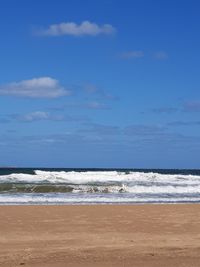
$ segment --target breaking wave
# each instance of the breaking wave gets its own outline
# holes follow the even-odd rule
[[[200,175],[186,174],[164,174],[156,172],[116,171],[50,171],[36,170],[32,173],[13,173],[5,175],[0,175],[0,203],[76,203],[144,203],[149,202],[154,203],[161,202],[165,203],[184,202],[200,202]]]
[[[129,172],[107,171],[83,171],[85,172],[71,171],[68,172],[64,171],[60,171],[56,172],[52,171],[47,171],[35,170],[34,174],[18,173],[14,173],[7,175],[0,175],[0,183],[6,183],[14,182],[19,183],[23,182],[30,183],[45,183],[60,184],[64,183],[69,184],[92,184],[90,183],[99,184],[106,183],[110,184],[121,183],[127,184],[139,182],[147,182],[168,183],[180,185],[181,184],[200,184],[200,175],[167,174],[163,174],[151,172],[147,173],[143,172]]]

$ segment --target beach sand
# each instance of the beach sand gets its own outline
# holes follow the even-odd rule
[[[200,265],[200,204],[177,205],[121,205],[61,206],[0,206],[0,266],[40,266],[44,267],[51,266],[62,267],[67,266],[108,267],[112,266],[117,267],[123,267],[134,266],[143,267],[148,266],[153,267],[186,266],[191,267]]]

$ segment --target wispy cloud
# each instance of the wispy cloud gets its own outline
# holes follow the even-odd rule
[[[41,111],[35,111],[35,112],[24,114],[26,115],[13,115],[12,117],[18,121],[27,122],[31,122],[43,120],[60,121],[65,120],[65,117],[62,115],[53,115],[47,112]]]
[[[125,127],[124,132],[125,135],[132,136],[147,136],[151,135],[156,136],[164,133],[166,129],[165,127],[154,125],[132,125]]]
[[[178,108],[170,107],[159,107],[161,108],[156,108],[152,109],[152,112],[159,114],[165,114],[163,113],[169,114],[176,113],[179,109]]]
[[[66,109],[83,109],[100,110],[110,110],[111,108],[111,106],[107,104],[96,101],[87,101],[89,102],[84,102],[70,103],[60,106],[50,107],[49,110],[60,111],[62,111]]]
[[[145,56],[146,56],[145,52],[141,50],[129,50],[131,51],[126,51],[119,54],[119,58],[122,59],[127,60],[143,58]],[[157,51],[155,52],[151,55],[154,59],[159,60],[165,60],[169,58],[168,54],[164,51]],[[148,53],[147,56],[149,56]]]
[[[99,90],[96,85],[88,83],[89,84],[85,84],[83,87],[83,89],[84,89],[86,93],[91,94],[98,93],[99,91]]]
[[[189,102],[185,102],[183,105],[183,111],[188,112],[200,112],[200,101],[187,101]]]
[[[155,59],[160,60],[164,60],[168,59],[168,54],[164,51],[158,51],[153,54],[153,55]]]
[[[70,93],[70,91],[61,86],[58,80],[54,79],[50,77],[41,77],[39,78],[34,78],[29,80],[25,80],[17,82],[7,83],[9,84],[0,85],[0,95],[5,95],[22,97],[39,98],[55,98],[67,95],[71,94]]]
[[[80,132],[85,133],[90,133],[101,136],[102,135],[116,135],[120,133],[120,128],[117,126],[107,125],[95,123],[87,123],[86,125],[85,123],[85,128],[81,130],[80,131]]]
[[[33,112],[26,113],[24,114],[15,114],[1,115],[0,118],[0,123],[10,123],[14,122],[23,123],[29,123],[41,121],[49,121],[60,122],[64,121],[71,122],[83,122],[85,123],[91,120],[87,117],[82,115],[77,116],[79,115],[62,114],[54,113],[43,111],[35,111]]]
[[[118,99],[117,97],[113,95],[108,92],[107,92],[103,89],[96,86],[96,85],[89,83],[87,84],[86,84],[82,86],[81,87],[86,94],[91,96],[95,96],[95,98],[99,99],[110,100],[114,100]]]
[[[200,121],[174,121],[169,123],[168,122],[168,126],[200,126]]]
[[[200,101],[196,100],[197,101],[188,101],[181,103],[176,107],[160,107],[151,109],[151,110],[153,113],[162,114],[166,113],[167,114],[171,114],[179,112],[186,112],[190,113],[195,112],[197,113],[200,112]]]
[[[96,36],[102,34],[108,35],[112,34],[117,31],[116,30],[112,25],[108,24],[99,25],[95,23],[88,21],[84,21],[80,24],[79,24],[72,22],[63,22],[59,24],[55,24],[51,25],[46,29],[42,29],[37,31],[37,34],[44,36],[60,36],[64,35],[81,36],[87,35],[92,36]]]
[[[119,55],[121,59],[133,59],[140,58],[144,57],[144,52],[140,50],[134,50],[132,51],[124,52]]]
[[[85,122],[74,128],[69,130],[51,134],[37,135],[39,134],[19,136],[14,133],[0,135],[0,144],[9,146],[14,145],[24,146],[31,145],[51,145],[51,143],[56,143],[62,145],[66,145],[66,149],[73,148],[80,148],[80,146],[84,146],[87,151],[89,145],[97,145],[101,147],[103,146],[107,149],[111,144],[121,148],[129,149],[132,151],[133,146],[139,149],[149,149],[151,146],[151,151],[155,152],[154,149],[158,146],[167,149],[175,148],[184,150],[192,147],[199,148],[200,138],[197,134],[196,136],[186,135],[176,132],[169,132],[170,128],[164,127],[157,125],[148,125],[144,124],[138,125],[134,124],[123,128],[116,125],[102,124],[89,122]]]
[[[97,101],[93,101],[86,103],[82,105],[83,108],[94,109],[103,110],[101,109],[106,110],[111,108],[107,105],[103,103],[101,103]]]

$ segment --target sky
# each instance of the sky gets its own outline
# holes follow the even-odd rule
[[[0,166],[30,167],[103,168],[199,168],[200,138],[200,36],[200,2],[193,0],[103,0],[99,1],[89,0],[1,0],[0,17]]]

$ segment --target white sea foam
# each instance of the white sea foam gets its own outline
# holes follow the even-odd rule
[[[146,182],[157,183],[165,183],[189,185],[198,184],[198,182],[200,186],[200,176],[194,175],[167,174],[163,174],[150,172],[149,173],[139,172],[131,172],[127,174],[125,172],[109,171],[87,171],[83,172],[73,171],[68,172],[62,171],[57,172],[36,170],[35,174],[15,173],[7,175],[0,176],[0,182],[10,182],[43,183],[47,182],[52,183],[60,183],[77,184],[100,183],[115,183],[119,182],[123,184],[128,184],[132,183],[141,182],[148,183]]]
[[[185,197],[178,197],[166,198],[162,197],[158,198],[154,197],[135,197],[127,196],[125,197],[117,195],[118,196],[108,195],[89,195],[86,197],[83,195],[75,196],[71,193],[67,198],[65,194],[54,194],[48,193],[50,194],[27,194],[5,195],[0,195],[0,204],[91,204],[100,203],[98,204],[113,203],[119,204],[122,203],[168,203],[191,202],[200,202],[200,197],[195,197],[191,198]]]
[[[86,186],[74,186],[73,192],[76,193],[81,193],[79,192],[86,193],[91,193],[95,192],[106,193],[123,193],[144,194],[200,194],[200,185],[198,186],[189,186],[185,187],[173,186],[126,186],[122,185],[124,186],[101,186],[96,187]]]
[[[7,194],[3,193],[0,194],[0,203],[85,203],[124,203],[173,202],[200,202],[200,176],[196,175],[172,174],[164,174],[149,172],[150,173],[140,172],[129,172],[129,173],[114,171],[87,171],[83,172],[79,171],[71,171],[67,172],[63,171],[56,172],[52,171],[46,171],[36,170],[34,174],[16,173],[0,176],[0,183],[17,183],[30,184],[27,186],[34,186],[34,184],[49,184],[53,186],[56,185],[63,184],[72,188],[71,193],[43,193],[39,194],[32,192],[28,194],[24,190],[24,193],[16,193],[11,192],[13,189]]]

